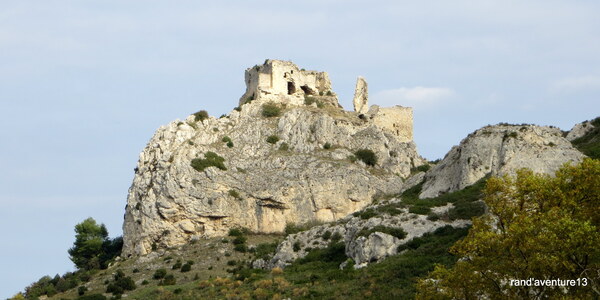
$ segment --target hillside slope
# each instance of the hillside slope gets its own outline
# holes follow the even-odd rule
[[[330,91],[316,91],[322,84],[313,89],[308,85],[294,91],[292,95],[266,93],[256,99],[251,99],[221,118],[210,117],[204,112],[189,116],[185,121],[174,121],[158,130],[140,155],[134,179],[129,192],[124,225],[124,256],[145,255],[157,249],[174,247],[202,237],[224,236],[231,227],[243,227],[255,232],[268,233],[283,232],[287,223],[303,223],[311,221],[329,222],[338,220],[364,207],[372,201],[374,195],[399,192],[411,169],[424,163],[411,140],[413,128],[397,127],[397,117],[405,113],[407,108],[380,109],[374,105],[368,114],[344,111],[338,104],[336,96]],[[270,70],[275,75],[276,62],[268,60],[265,65],[248,70]],[[291,68],[287,61],[283,66]]]

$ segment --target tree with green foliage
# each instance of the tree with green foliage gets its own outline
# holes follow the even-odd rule
[[[209,116],[207,111],[205,110],[201,110],[193,114],[195,116],[195,120],[196,122],[206,120],[204,119],[208,119]]]
[[[108,238],[108,232],[104,224],[98,224],[93,218],[89,218],[75,226],[76,238],[72,248],[68,250],[70,258],[77,267],[82,270],[86,270],[106,268],[109,261],[120,254],[123,243],[121,236],[112,240]]]
[[[600,199],[600,160],[586,159],[576,166],[566,165],[557,171],[554,176],[534,174],[531,170],[520,170],[515,177],[490,178],[486,186],[484,199],[490,213],[474,219],[472,228],[466,238],[458,242],[451,248],[451,252],[461,259],[452,267],[437,266],[427,279],[421,280],[418,285],[418,299],[476,299],[480,298],[499,299],[532,299],[552,298],[587,299],[600,296]],[[572,286],[562,288],[543,286],[525,286],[516,280],[527,280],[531,278],[539,280],[558,279],[579,280],[588,285]]]

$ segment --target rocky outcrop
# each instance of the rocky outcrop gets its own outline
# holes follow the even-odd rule
[[[455,227],[464,227],[470,224],[470,220],[460,220],[450,221],[438,220],[434,221],[430,220],[424,215],[409,213],[407,208],[400,208],[398,213],[394,215],[383,213],[364,219],[360,215],[347,217],[333,224],[320,225],[299,233],[289,235],[281,242],[272,258],[268,261],[258,260],[253,263],[253,267],[268,269],[276,267],[285,267],[295,260],[305,256],[313,249],[324,248],[333,243],[339,242],[344,243],[346,255],[353,260],[356,268],[361,268],[373,262],[381,261],[387,257],[398,253],[398,246],[406,243],[414,238],[448,225]],[[388,202],[368,206],[365,210],[375,210],[382,205],[401,202],[401,199],[393,199]],[[434,212],[441,215],[448,211],[453,205],[433,208]],[[404,237],[399,238],[388,233],[396,229],[401,229],[406,233]]]
[[[366,80],[362,77],[358,77],[356,84],[354,96],[353,101],[354,111],[360,114],[365,114],[369,110],[368,101],[368,86]]]
[[[562,133],[559,129],[552,127],[529,125],[496,125],[484,127],[472,133],[457,146],[453,147],[443,160],[427,172],[420,198],[436,197],[440,194],[459,190],[474,183],[488,174],[495,175],[511,174],[521,168],[527,168],[539,173],[552,173],[565,163],[570,161],[578,162],[585,156],[574,148],[569,141],[562,137]]]
[[[372,120],[362,119],[354,112],[347,112],[335,105],[318,105],[314,103],[285,102],[287,95],[280,95],[283,102],[270,102],[270,96],[248,102],[220,119],[212,117],[202,120],[193,115],[182,121],[176,120],[158,130],[140,155],[133,182],[129,191],[124,226],[124,256],[143,255],[157,249],[179,246],[195,239],[223,235],[232,227],[244,227],[256,232],[270,233],[283,231],[287,223],[303,223],[311,221],[329,222],[338,220],[368,205],[376,194],[399,192],[403,179],[409,176],[411,168],[423,164],[424,160],[418,155],[414,143],[405,141],[393,132],[377,127]],[[371,149],[378,158],[376,166],[367,166],[352,154],[359,149]],[[197,158],[200,165],[207,156],[222,160],[222,165],[195,169],[190,163]],[[268,117],[264,115],[264,104],[278,105],[281,113]],[[337,99],[333,93],[329,96],[331,102],[337,104]]]
[[[589,132],[593,130],[595,128],[591,121],[585,121],[584,122],[576,124],[568,133],[565,138],[569,141],[572,141],[585,135]]]

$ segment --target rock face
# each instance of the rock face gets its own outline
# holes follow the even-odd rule
[[[572,141],[578,138],[583,136],[594,129],[595,128],[593,124],[589,121],[584,121],[584,122],[576,124],[568,133],[566,137],[567,141]]]
[[[246,71],[246,81],[251,81],[243,98],[253,92],[255,99],[234,110],[226,117],[197,120],[194,114],[183,121],[177,120],[159,128],[140,155],[134,179],[128,195],[124,226],[124,256],[148,254],[154,249],[178,246],[202,237],[225,235],[229,228],[238,226],[265,233],[282,232],[287,223],[303,223],[311,221],[329,222],[337,220],[368,205],[375,194],[399,192],[403,179],[409,176],[411,168],[424,163],[412,141],[404,138],[408,133],[401,134],[368,118],[359,118],[358,114],[341,109],[334,94],[320,96],[330,86],[325,72],[303,71],[278,61],[268,60],[266,64]],[[275,76],[283,66],[292,67],[289,74],[296,87],[301,88],[290,95],[273,77],[273,87],[267,89],[264,77]],[[223,166],[194,169],[190,163],[195,159],[204,159],[210,156],[210,151],[223,159]],[[352,158],[355,150],[370,149],[377,155],[378,163],[372,167]],[[278,116],[264,117],[265,105],[276,105],[282,110]],[[301,97],[314,92],[315,103],[307,102]]]
[[[360,114],[368,113],[367,112],[369,108],[368,103],[368,86],[366,80],[362,77],[358,77],[356,85],[355,90],[353,101],[354,111]]]
[[[279,245],[273,257],[269,261],[259,260],[254,262],[253,267],[258,268],[270,269],[276,267],[285,267],[295,260],[305,256],[312,249],[327,247],[331,243],[340,242],[344,243],[346,255],[355,262],[355,268],[360,268],[366,266],[370,263],[380,261],[389,256],[397,254],[398,247],[414,238],[448,225],[455,227],[464,227],[469,225],[471,221],[465,220],[445,221],[441,220],[431,221],[425,216],[411,213],[405,208],[395,215],[383,214],[366,219],[356,216],[349,216],[333,224],[327,224],[314,227],[309,230],[287,236],[285,240]],[[376,228],[401,229],[407,233],[405,237],[399,238],[383,232],[377,231]],[[442,214],[453,206],[448,205],[443,207],[433,208],[436,213]],[[375,209],[380,205],[370,205],[365,209]],[[389,203],[401,202],[401,199],[392,199]]]
[[[552,173],[565,163],[570,161],[578,162],[585,156],[573,147],[571,143],[562,137],[562,132],[556,128],[531,125],[496,125],[494,126],[487,126],[472,133],[457,146],[453,147],[441,162],[427,172],[422,192],[419,198],[426,198],[438,196],[439,194],[459,190],[474,183],[488,174],[496,175],[511,174],[521,168],[527,168],[539,173]]]

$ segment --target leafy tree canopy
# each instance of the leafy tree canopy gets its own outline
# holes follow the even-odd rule
[[[93,218],[89,218],[75,226],[76,238],[72,248],[68,250],[71,259],[77,268],[85,270],[106,268],[109,260],[120,254],[123,242],[121,236],[112,240],[108,238],[108,232],[104,224],[98,224]]]
[[[518,170],[516,178],[507,176],[489,179],[486,187],[484,200],[489,208],[489,214],[475,219],[468,236],[454,245],[450,251],[461,259],[451,268],[437,266],[427,279],[421,280],[418,285],[418,299],[476,299],[480,298],[501,299],[539,299],[554,298],[585,299],[600,295],[600,182],[600,160],[586,159],[577,166],[566,165],[556,172],[555,176],[539,175],[527,170]],[[553,279],[585,279],[586,286],[564,287],[540,287],[517,286],[513,280],[526,280],[531,278],[540,280]]]

